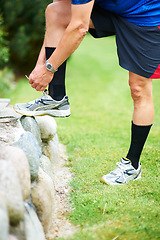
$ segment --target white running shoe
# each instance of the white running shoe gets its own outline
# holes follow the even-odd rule
[[[68,96],[64,96],[64,97],[62,100],[58,101],[54,100],[51,96],[47,95],[47,91],[45,90],[42,96],[33,101],[26,103],[19,103],[15,104],[14,109],[17,112],[23,115],[28,116],[36,116],[49,115],[55,117],[66,117],[70,116],[70,106],[68,98]]]
[[[112,185],[121,185],[127,183],[131,180],[136,180],[140,178],[141,178],[141,166],[140,162],[137,170],[132,166],[130,161],[122,158],[121,160],[122,161],[117,163],[118,167],[114,170],[108,174],[103,176],[100,181],[107,184]]]

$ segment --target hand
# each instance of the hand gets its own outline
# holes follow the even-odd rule
[[[29,76],[29,82],[33,88],[34,88],[38,91],[44,91],[48,85],[51,81],[53,77],[54,73],[51,72],[46,69],[46,65],[44,64],[40,64],[42,65],[37,65],[34,69]]]

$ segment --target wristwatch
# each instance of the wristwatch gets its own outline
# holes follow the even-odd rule
[[[55,70],[52,65],[52,64],[49,63],[47,59],[45,63],[46,63],[46,66],[47,70],[51,71],[51,72],[55,73],[58,69]]]

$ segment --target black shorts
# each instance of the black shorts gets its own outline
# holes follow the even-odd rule
[[[106,36],[116,35],[117,50],[119,61],[120,66],[127,70],[147,78],[157,79],[160,78],[160,26],[147,27],[145,26],[138,26],[128,21],[120,16],[103,9],[95,4],[92,11],[91,18],[94,25],[96,29],[89,29],[90,34],[96,38],[108,37]]]

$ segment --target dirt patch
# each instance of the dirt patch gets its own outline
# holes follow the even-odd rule
[[[60,159],[56,164],[54,167],[54,176],[55,196],[55,210],[54,217],[50,233],[48,239],[56,239],[61,237],[66,239],[67,237],[71,237],[77,230],[78,228],[71,224],[69,220],[65,217],[66,214],[71,211],[71,206],[68,201],[68,196],[69,192],[71,189],[69,185],[69,183],[72,179],[72,175],[69,169],[69,167],[66,167],[68,160],[68,158],[66,154],[66,149],[64,145],[60,144],[59,148],[60,150]]]

